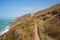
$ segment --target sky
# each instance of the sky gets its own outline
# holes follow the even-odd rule
[[[34,8],[34,10],[35,12],[48,8],[53,5],[60,3],[60,0],[0,0],[0,18],[5,19],[14,19],[20,16],[22,16],[26,14],[31,13]]]

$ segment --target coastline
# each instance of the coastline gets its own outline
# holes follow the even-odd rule
[[[6,29],[3,29],[5,30],[1,32],[0,35],[0,36],[7,32],[8,32],[9,28],[9,26],[6,26]]]

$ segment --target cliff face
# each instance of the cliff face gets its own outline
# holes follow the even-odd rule
[[[39,30],[38,28],[40,37],[42,40],[60,40],[60,4],[56,4],[58,5],[55,5],[51,7],[41,11],[39,11],[35,13],[33,18],[32,19],[30,14],[28,14],[18,18],[11,23],[10,30],[6,33],[0,36],[0,40],[32,40],[33,36],[33,32],[34,28],[33,29],[34,25],[33,27],[34,23],[34,21],[37,21],[38,25],[37,23]]]

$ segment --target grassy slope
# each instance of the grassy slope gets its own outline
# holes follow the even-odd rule
[[[56,17],[55,17],[49,21],[45,23],[43,22],[47,21],[40,18],[40,16],[41,14],[39,12],[35,14],[35,19],[34,17],[29,19],[30,20],[26,21],[22,20],[26,23],[22,23],[17,25],[13,27],[6,33],[0,37],[0,40],[32,40],[33,32],[34,27],[33,24],[34,26],[34,21],[36,21],[37,19],[39,30],[39,34],[42,40],[60,40],[60,20],[57,15]],[[56,8],[55,6],[56,9],[60,9],[60,5]],[[48,10],[45,11],[40,12],[43,13],[48,13],[46,11]],[[53,6],[52,8],[55,10]],[[17,19],[21,20],[19,18]],[[15,25],[14,22],[13,24]],[[48,9],[50,10],[52,9]],[[50,12],[52,11],[48,11]],[[24,19],[24,18],[23,17],[23,19]],[[48,19],[48,18],[47,17],[47,19]],[[19,22],[19,21],[18,20],[18,22]],[[20,22],[21,22],[22,21],[20,21]]]

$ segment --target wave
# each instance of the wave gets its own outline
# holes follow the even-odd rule
[[[8,32],[9,28],[9,26],[6,26],[6,29],[3,31],[2,31],[0,35],[2,35],[7,32]]]

